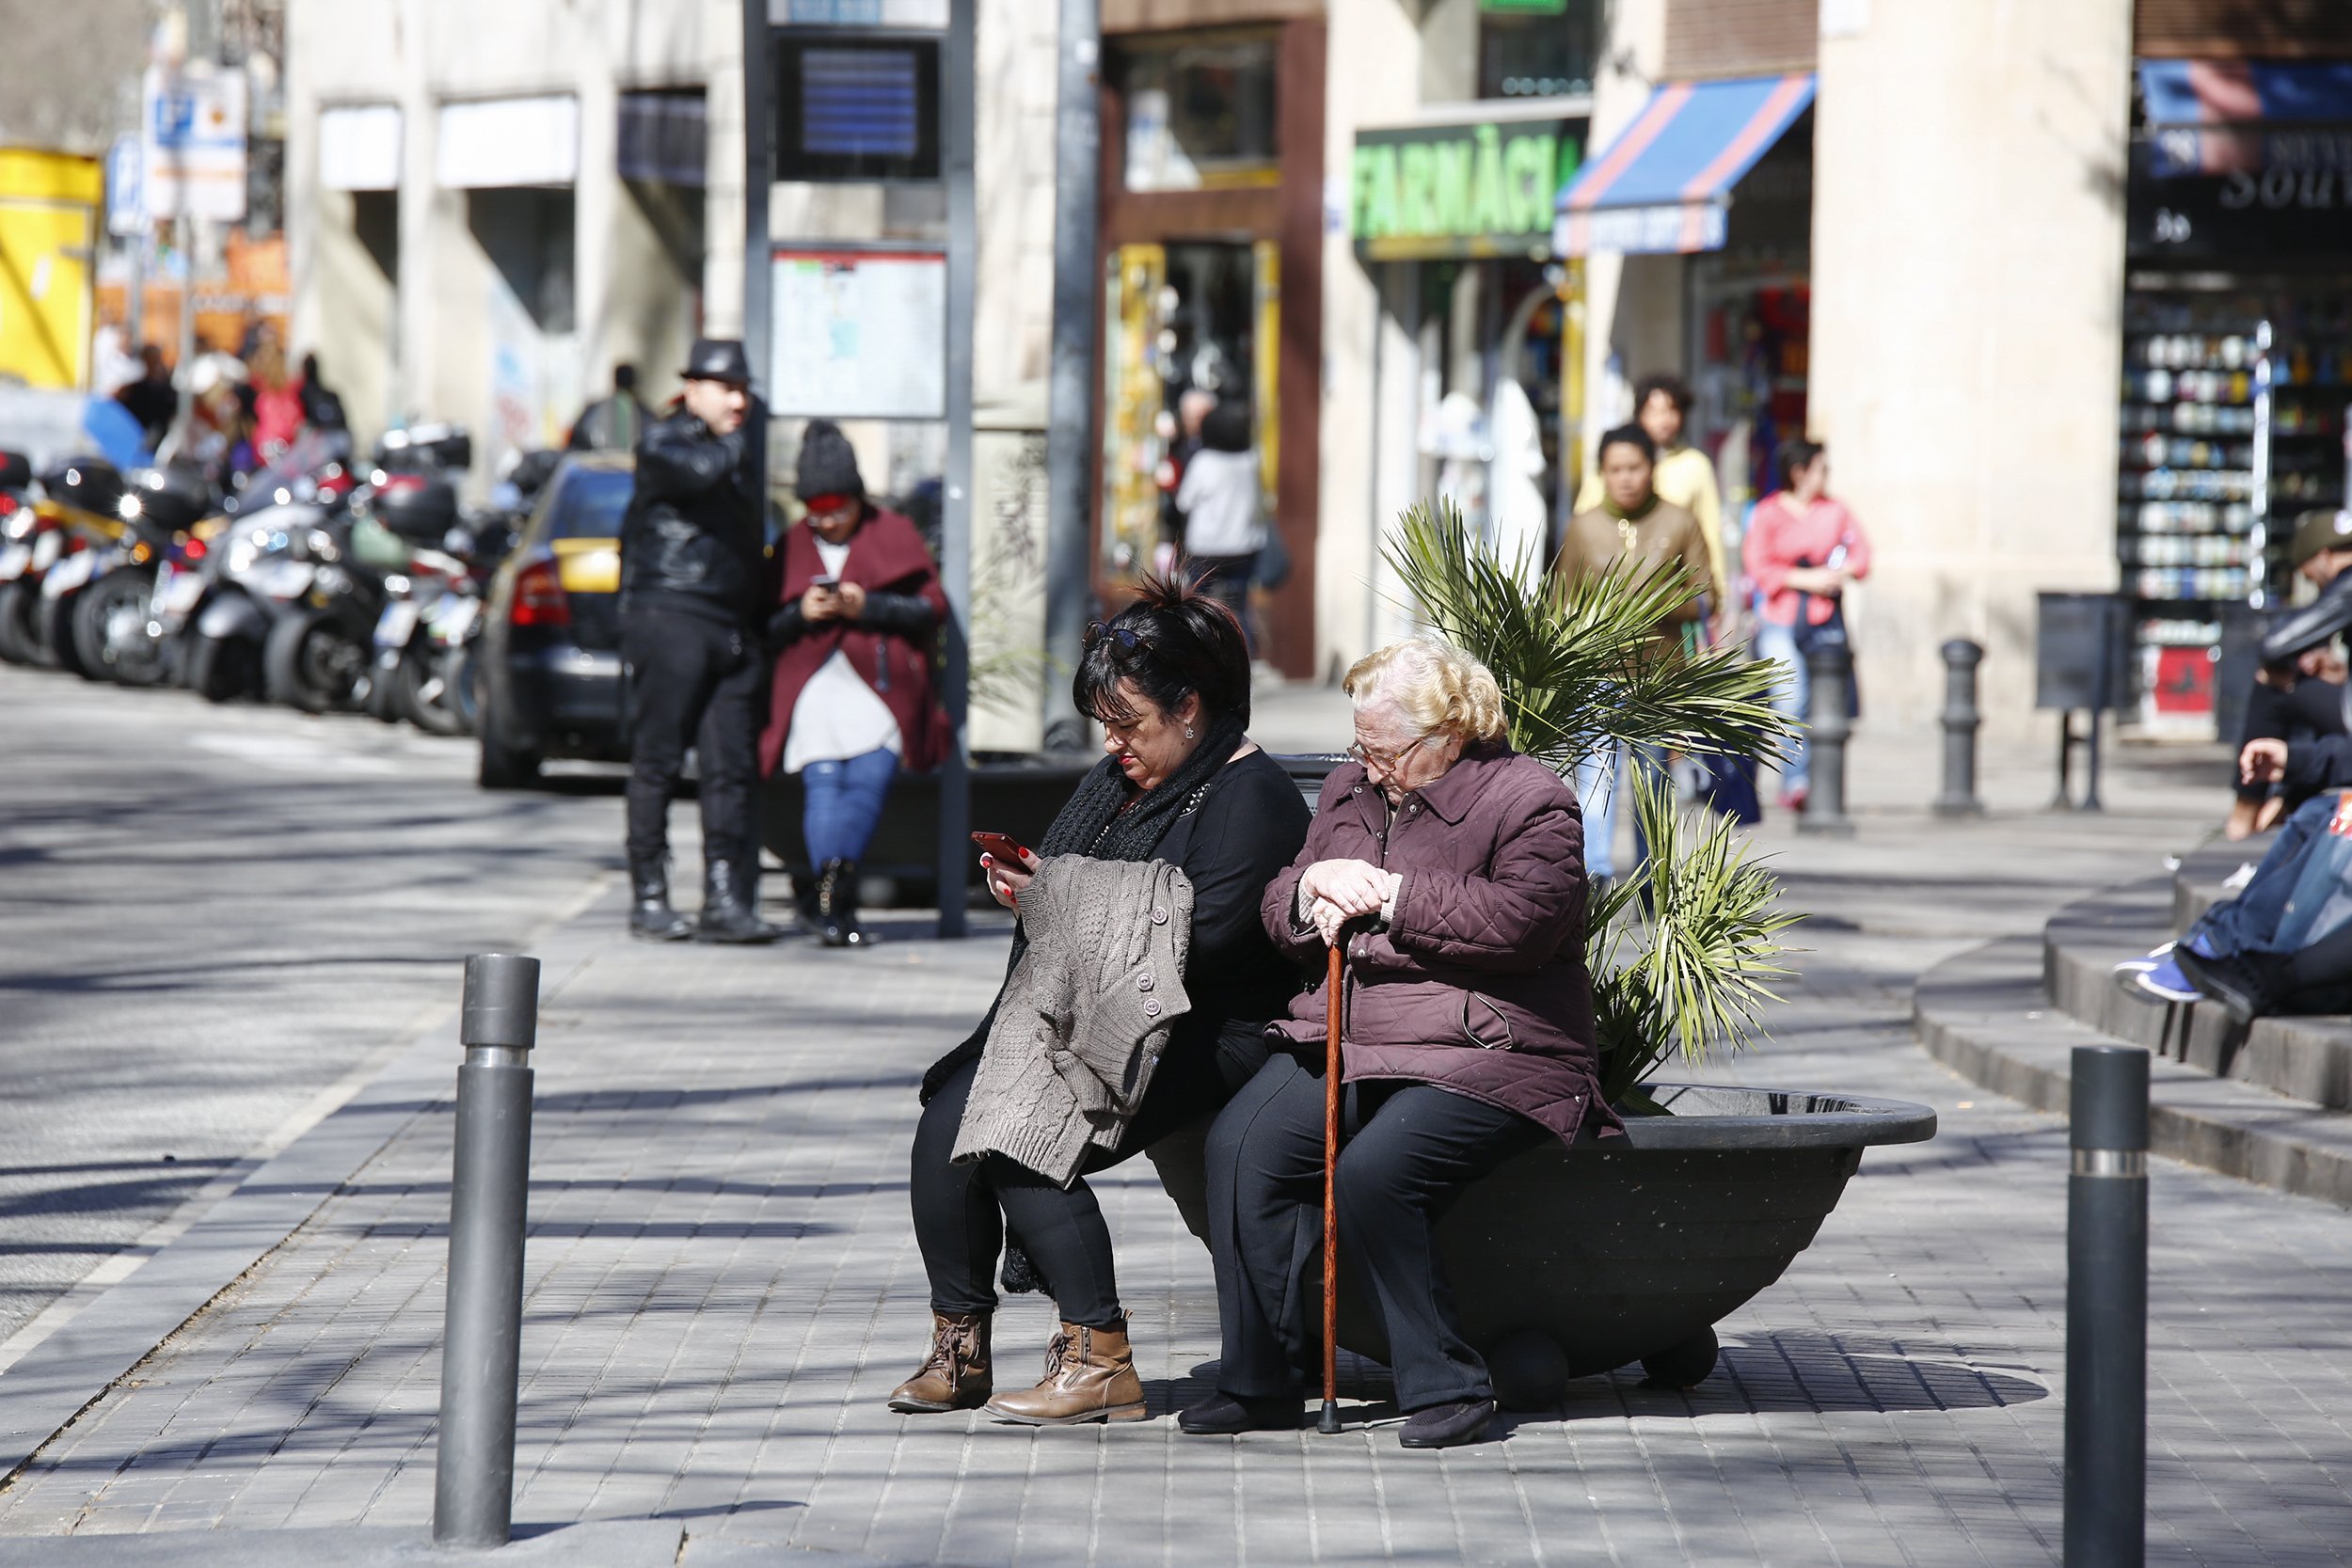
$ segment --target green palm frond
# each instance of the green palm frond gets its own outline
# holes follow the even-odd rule
[[[1629,564],[1569,585],[1547,584],[1541,563],[1529,554],[1509,562],[1469,528],[1451,499],[1407,508],[1384,551],[1437,630],[1492,669],[1505,695],[1514,747],[1566,771],[1602,743],[1623,741],[1710,753],[1776,754],[1794,727],[1771,706],[1778,668],[1730,647],[1691,652],[1660,638],[1658,629],[1697,589],[1681,567],[1643,575]]]
[[[1552,584],[1533,554],[1507,561],[1470,529],[1451,500],[1407,509],[1384,551],[1434,628],[1491,669],[1502,691],[1514,746],[1568,775],[1584,757],[1616,741],[1704,753],[1777,755],[1796,726],[1772,708],[1777,667],[1732,647],[1690,652],[1658,633],[1697,587],[1680,567],[1644,575],[1629,564],[1576,584]],[[1772,987],[1788,977],[1778,935],[1801,917],[1776,910],[1777,880],[1748,850],[1728,818],[1677,811],[1671,780],[1655,768],[1631,768],[1632,798],[1650,853],[1640,873],[1617,882],[1588,912],[1589,956],[1604,1097],[1623,1110],[1662,1114],[1639,1085],[1671,1054],[1694,1063],[1714,1050],[1736,1051],[1763,1035],[1763,1009],[1780,999]]]

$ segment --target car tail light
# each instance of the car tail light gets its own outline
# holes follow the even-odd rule
[[[571,619],[567,598],[561,585],[557,562],[550,559],[532,562],[516,574],[510,615],[511,625],[519,627],[554,627],[570,626]]]

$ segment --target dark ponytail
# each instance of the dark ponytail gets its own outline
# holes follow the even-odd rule
[[[1081,712],[1125,722],[1136,717],[1118,688],[1124,679],[1162,712],[1173,712],[1188,696],[1199,695],[1209,723],[1230,715],[1247,725],[1251,712],[1250,666],[1246,639],[1232,611],[1224,604],[1173,578],[1149,572],[1139,581],[1136,600],[1117,613],[1085,651],[1073,680],[1073,700]],[[1130,648],[1119,633],[1132,633],[1136,645]]]

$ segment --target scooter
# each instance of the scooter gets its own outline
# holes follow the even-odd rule
[[[71,633],[85,673],[133,687],[155,686],[169,673],[168,647],[155,615],[155,600],[166,568],[176,559],[184,559],[191,544],[200,557],[204,547],[194,535],[215,500],[208,485],[191,471],[177,469],[143,469],[133,475],[117,509],[124,527],[114,544],[111,562],[102,562],[76,599]]]
[[[72,458],[52,468],[40,476],[41,498],[35,507],[57,525],[37,544],[32,564],[40,571],[39,603],[32,622],[40,661],[95,680],[74,633],[75,610],[84,589],[118,561],[116,548],[127,531],[119,511],[127,489],[119,471],[99,458]]]
[[[201,585],[180,633],[186,646],[183,665],[184,684],[209,701],[218,703],[266,696],[264,655],[274,626],[294,615],[310,589],[322,551],[341,551],[333,534],[338,507],[313,500],[266,507],[236,519],[213,541],[199,567]]]

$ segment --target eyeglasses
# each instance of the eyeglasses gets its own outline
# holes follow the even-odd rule
[[[1090,649],[1106,636],[1116,641],[1121,649],[1130,654],[1151,651],[1151,644],[1130,626],[1098,620],[1088,623],[1083,639],[1083,647]]]
[[[1344,754],[1370,771],[1376,770],[1383,776],[1393,777],[1410,752],[1433,737],[1423,735],[1407,743],[1392,755],[1384,757],[1359,742],[1346,748]]]

